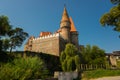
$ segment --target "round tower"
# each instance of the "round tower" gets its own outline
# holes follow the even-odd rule
[[[74,23],[72,19],[72,17],[69,18],[71,23],[71,27],[70,34],[71,40],[70,40],[72,44],[74,44],[78,49],[79,45],[78,36],[79,35],[75,27]]]
[[[64,6],[64,9],[62,17],[60,24],[61,33],[60,31],[60,33],[62,37],[65,41],[70,42],[70,28],[71,30],[70,23],[71,25],[69,18],[66,8]]]

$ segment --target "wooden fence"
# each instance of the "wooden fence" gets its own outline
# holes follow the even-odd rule
[[[80,64],[80,70],[88,70],[101,69],[106,69],[107,67],[107,65],[99,64],[94,65],[96,64]]]

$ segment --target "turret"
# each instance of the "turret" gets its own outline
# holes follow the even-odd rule
[[[64,6],[64,9],[62,17],[60,24],[61,33],[60,31],[60,33],[62,37],[65,41],[70,42],[70,28],[71,30],[70,23],[71,25],[69,18],[66,8]]]
[[[71,34],[71,40],[70,40],[72,44],[73,44],[77,47],[79,47],[78,37],[78,33],[76,29],[73,21],[71,17],[68,19],[70,19],[71,25],[70,36]]]

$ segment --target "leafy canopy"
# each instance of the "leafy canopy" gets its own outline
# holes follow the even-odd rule
[[[82,55],[84,60],[83,59],[84,64],[105,64],[105,51],[101,49],[97,46],[95,46],[85,45],[87,46],[83,48],[81,52]]]
[[[7,16],[2,16],[4,15],[0,16],[0,37],[3,36],[5,36],[11,28],[11,24],[10,26],[8,18]]]
[[[80,59],[79,53],[76,47],[72,44],[68,43],[69,44],[66,44],[65,50],[61,52],[60,59],[60,60],[62,67],[63,71],[74,71],[75,69],[79,69]]]
[[[20,47],[25,39],[28,37],[28,33],[24,32],[22,28],[17,27],[17,28],[10,30],[8,34],[10,39],[10,49],[11,47],[10,51],[11,53],[12,48],[16,48],[16,46]]]
[[[28,37],[28,33],[23,30],[23,29],[18,27],[14,29],[12,27],[10,24],[9,20],[7,16],[2,15],[1,17],[0,15],[0,46],[1,44],[0,48],[0,52],[3,51],[7,51],[5,50],[10,49],[10,53],[12,50],[12,49],[18,47],[16,46],[20,47],[25,39]]]
[[[120,0],[111,0],[112,3],[116,5],[112,7],[108,13],[102,14],[104,15],[100,18],[100,22],[102,26],[111,26],[114,28],[112,29],[118,32],[120,32]]]
[[[120,4],[120,0],[112,0],[110,1],[114,4]]]

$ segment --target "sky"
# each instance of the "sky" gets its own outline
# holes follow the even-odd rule
[[[60,22],[62,15],[64,7],[64,5],[65,3],[69,16],[71,16],[75,25],[76,28],[79,33],[79,44],[84,46],[88,44],[92,45],[96,45],[103,49],[108,53],[112,53],[113,51],[120,50],[120,38],[117,37],[120,35],[120,33],[113,31],[111,27],[102,27],[100,24],[100,18],[102,15],[110,10],[110,8],[114,6],[115,5],[111,4],[110,0],[0,0],[0,15],[4,15],[8,16],[10,23],[15,29],[15,27],[19,27],[23,28],[25,32],[27,32],[30,36],[33,35],[36,37],[38,37],[40,32],[43,31],[47,31],[54,32],[59,29],[60,25]],[[17,48],[16,50],[23,50],[25,42],[27,41],[25,41],[21,48]]]

